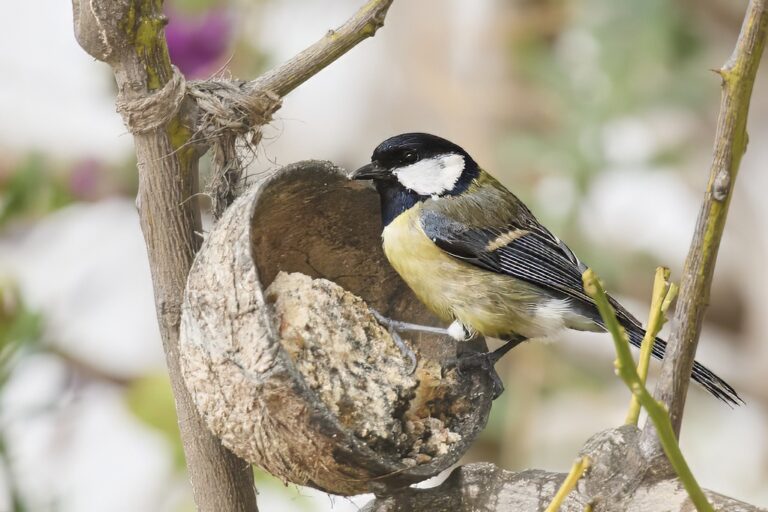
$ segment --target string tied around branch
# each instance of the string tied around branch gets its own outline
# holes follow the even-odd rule
[[[240,152],[244,150],[253,152],[261,139],[261,127],[271,121],[273,113],[281,107],[281,98],[271,91],[255,89],[251,82],[236,80],[224,80],[186,81],[179,69],[174,66],[172,78],[161,88],[146,96],[128,99],[121,93],[117,100],[117,109],[129,131],[134,134],[141,134],[163,127],[177,115],[185,98],[193,99],[197,109],[194,132],[188,143],[204,148],[212,148],[214,172],[207,187],[207,193],[212,199],[213,214],[217,218],[239,193],[239,183],[243,168]]]
[[[147,95],[134,98],[127,98],[123,92],[119,93],[116,102],[116,109],[121,115],[127,129],[134,134],[146,133],[165,125],[176,115],[186,94],[186,81],[183,74],[173,65],[173,75],[163,87]]]

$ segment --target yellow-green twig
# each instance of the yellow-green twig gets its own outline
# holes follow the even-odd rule
[[[595,302],[607,329],[612,336],[617,354],[615,365],[617,373],[637,398],[641,406],[645,408],[651,421],[655,425],[661,445],[670,462],[698,512],[715,512],[692,473],[680,449],[670,420],[668,411],[663,403],[655,400],[648,391],[636,371],[625,330],[619,323],[603,288],[596,275],[591,269],[587,269],[583,275],[584,290]]]
[[[652,299],[646,331],[641,344],[637,371],[641,383],[645,386],[651,356],[656,337],[666,321],[666,313],[677,292],[677,286],[669,281],[670,272],[668,268],[658,266],[655,276]],[[637,425],[641,407],[637,396],[633,393],[625,423]]]
[[[584,456],[575,461],[572,467],[561,486],[544,512],[557,512],[565,499],[576,486],[578,482],[590,466],[591,461],[588,456]]]
[[[706,309],[708,305],[711,285],[719,248],[740,163],[746,149],[748,139],[746,130],[750,101],[756,76],[768,35],[768,0],[750,0],[734,51],[723,67],[716,71],[722,78],[722,93],[709,180],[682,275],[681,286],[675,320],[656,389],[656,397],[668,405],[674,429],[679,433],[691,371]],[[653,428],[647,423],[643,433],[643,444],[655,444]]]

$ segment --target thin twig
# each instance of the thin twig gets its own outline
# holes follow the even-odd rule
[[[617,354],[615,365],[617,373],[640,403],[657,429],[659,440],[665,453],[698,512],[715,512],[692,473],[681,451],[667,410],[663,402],[655,400],[642,382],[635,368],[626,332],[619,322],[604,290],[596,275],[590,268],[583,273],[584,290],[595,302],[607,329],[612,336]]]
[[[668,281],[670,274],[669,268],[658,267],[656,271],[651,304],[646,332],[641,344],[637,371],[641,382],[645,385],[651,356],[656,337],[666,321],[666,312],[677,293],[678,288],[675,284]],[[641,407],[637,398],[633,393],[625,423],[637,425]]]
[[[673,327],[655,394],[656,398],[668,405],[673,431],[679,435],[688,386],[704,315],[708,303],[714,268],[735,180],[741,159],[747,147],[746,125],[751,94],[757,70],[765,44],[768,25],[768,0],[751,0],[748,7],[736,46],[728,62],[717,72],[722,78],[722,95],[709,182],[685,265],[678,304],[674,318]],[[643,443],[648,453],[659,452],[651,423],[646,423],[643,434]]]
[[[225,449],[207,428],[197,413],[180,371],[179,326],[184,289],[190,267],[199,244],[200,214],[196,201],[187,201],[197,193],[199,150],[191,142],[195,134],[199,105],[181,80],[173,80],[176,75],[169,59],[163,29],[167,21],[163,13],[163,1],[149,2],[130,0],[72,0],[75,34],[80,45],[92,56],[111,65],[114,70],[123,114],[129,113],[128,123],[134,134],[139,174],[139,212],[152,272],[157,313],[177,409],[180,431],[196,504],[201,511],[253,512],[257,510],[251,467]],[[283,96],[376,31],[382,24],[391,0],[372,0],[339,29],[283,65],[251,83],[260,90],[248,90],[252,97],[262,97],[268,91]],[[145,104],[153,107],[156,115],[150,127],[136,123],[149,108],[127,108]],[[269,116],[258,116],[259,112],[250,112],[256,125],[268,122]],[[164,98],[171,93],[179,100],[171,106]],[[265,112],[275,106],[274,102],[264,107]]]
[[[334,30],[329,30],[324,37],[287,61],[250,82],[243,83],[242,88],[245,94],[243,103],[250,105],[249,98],[272,98],[274,102],[257,102],[256,105],[264,104],[268,108],[260,112],[261,106],[254,110],[252,106],[244,110],[243,121],[249,123],[247,131],[243,134],[244,146],[255,152],[253,148],[259,143],[261,136],[260,127],[271,120],[274,112],[280,108],[280,99],[343,55],[364,40],[375,35],[376,31],[383,26],[386,15],[393,0],[370,0],[342,25]],[[236,145],[231,133],[227,131],[214,147],[214,166],[216,170],[209,186],[213,200],[213,210],[214,218],[218,218],[240,193],[243,170],[246,166],[240,156],[241,151]]]
[[[249,84],[254,91],[270,91],[282,97],[286,95],[300,85],[336,60],[366,38],[374,36],[377,30],[383,26],[385,17],[393,0],[370,0],[341,26],[334,30],[329,30],[324,37],[289,60],[259,77]]]
[[[558,512],[565,498],[575,489],[578,482],[590,467],[591,461],[589,457],[584,456],[575,461],[570,470],[563,483],[544,512]]]
[[[87,53],[112,65],[123,112],[131,112],[127,122],[129,129],[133,128],[139,181],[137,205],[151,269],[157,315],[171,383],[190,482],[198,509],[204,512],[223,510],[235,512],[255,512],[257,508],[252,473],[249,466],[226,449],[207,427],[198,413],[181,375],[179,347],[179,321],[186,279],[200,241],[195,233],[201,230],[197,202],[185,200],[197,192],[198,153],[192,146],[181,149],[193,133],[189,120],[196,107],[188,97],[175,106],[169,99],[178,97],[181,82],[174,76],[163,31],[166,21],[161,2],[138,2],[134,0],[72,0],[76,38]],[[147,105],[154,101],[154,126],[138,128],[143,112],[134,105]],[[172,83],[178,84],[169,91],[163,92]],[[166,114],[168,120],[162,119],[158,112]]]

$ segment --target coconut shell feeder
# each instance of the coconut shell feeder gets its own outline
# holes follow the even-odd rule
[[[226,211],[207,237],[190,271],[183,308],[180,346],[184,378],[201,416],[224,445],[244,460],[257,465],[286,482],[314,487],[333,494],[348,495],[372,492],[382,496],[431,477],[457,463],[486,423],[491,406],[492,386],[490,375],[479,371],[458,372],[449,368],[459,350],[486,350],[483,339],[461,344],[446,336],[406,333],[400,335],[418,354],[418,367],[410,373],[408,359],[398,350],[389,332],[377,323],[368,306],[393,319],[440,326],[389,266],[381,249],[378,195],[365,184],[349,180],[341,169],[327,162],[307,161],[293,164],[261,178]]]

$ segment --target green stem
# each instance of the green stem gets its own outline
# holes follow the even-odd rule
[[[637,372],[643,385],[646,383],[652,350],[657,335],[666,321],[665,314],[676,294],[677,286],[668,281],[670,274],[669,268],[659,267],[656,270],[651,304],[646,332],[641,344]],[[637,425],[641,407],[638,398],[633,393],[625,423]]]
[[[747,120],[752,90],[768,32],[768,0],[750,0],[736,46],[730,58],[722,68],[716,71],[722,79],[722,93],[712,161],[707,189],[701,208],[681,279],[681,288],[666,352],[656,390],[656,398],[667,404],[674,430],[679,434],[692,367],[709,298],[714,269],[730,202],[740,163],[747,146]],[[643,433],[643,445],[654,444],[652,426],[647,424]]]
[[[625,330],[619,323],[605,292],[595,273],[590,268],[583,273],[584,291],[594,300],[605,324],[613,339],[617,355],[615,365],[618,374],[641,404],[646,410],[657,431],[659,440],[665,453],[698,512],[715,512],[692,473],[681,451],[667,410],[663,403],[655,400],[650,394],[636,371]]]
[[[591,463],[591,461],[588,456],[584,456],[574,462],[572,467],[561,486],[544,512],[557,512],[565,499],[576,486],[578,482],[589,468]]]

